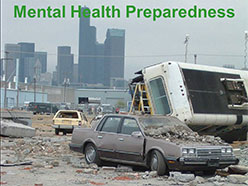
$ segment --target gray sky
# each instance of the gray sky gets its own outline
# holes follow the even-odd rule
[[[35,42],[36,51],[48,51],[48,71],[52,72],[57,62],[57,46],[61,46],[67,45],[72,47],[72,51],[75,55],[74,63],[77,63],[78,45],[78,37],[79,20],[76,18],[71,18],[69,14],[71,5],[86,5],[91,8],[98,8],[102,5],[114,5],[121,9],[122,14],[120,19],[91,19],[91,25],[97,26],[97,38],[99,42],[103,42],[105,38],[107,28],[119,28],[126,29],[125,79],[132,78],[134,72],[146,66],[163,61],[172,60],[183,61],[185,56],[169,56],[172,55],[184,55],[184,44],[185,34],[190,34],[189,49],[189,54],[198,54],[198,63],[212,65],[221,66],[224,64],[233,64],[238,68],[243,67],[244,59],[242,56],[225,56],[226,55],[244,55],[244,31],[248,29],[248,0],[164,0],[160,1],[150,0],[134,0],[130,1],[126,0],[46,0],[2,0],[2,37],[1,41],[2,46],[6,43],[29,42]],[[141,18],[139,19],[134,15],[130,18],[125,18],[125,8],[127,4],[135,5],[138,8],[190,8],[196,5],[200,8],[216,8],[214,9],[222,8],[227,9],[232,7],[235,11],[235,17],[231,19],[227,18],[222,19],[214,18],[201,19],[197,18],[193,19],[188,18],[166,19],[162,18],[154,22],[150,19]],[[37,18],[33,19],[26,18],[14,19],[14,5],[25,5],[29,8],[46,8],[50,5],[54,8],[66,5],[68,14],[65,19],[41,19]],[[205,54],[209,55],[216,54],[224,56],[206,56],[201,54]],[[193,63],[193,56],[188,57],[189,62]]]

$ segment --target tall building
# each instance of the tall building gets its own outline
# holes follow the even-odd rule
[[[36,51],[34,54],[34,57],[37,59],[39,59],[39,61],[41,64],[41,73],[46,73],[47,71],[47,52],[40,52]]]
[[[57,50],[57,79],[58,85],[62,85],[63,84],[65,79],[69,79],[71,83],[73,80],[73,71],[74,57],[72,53],[71,55],[71,47],[67,46],[59,46]]]
[[[5,58],[9,58],[9,60],[7,60],[7,68],[5,74],[5,76],[6,80],[11,81],[13,81],[13,78],[16,74],[16,59],[20,58],[20,45],[16,44],[5,44]],[[4,63],[6,62],[4,59]],[[7,55],[6,53],[7,51]]]
[[[97,43],[96,46],[96,50],[95,67],[95,78],[96,82],[95,82],[96,84],[99,83],[104,85],[104,67],[105,69],[104,60],[104,44]]]
[[[78,83],[78,64],[74,64],[73,67],[73,83]]]
[[[20,82],[24,82],[25,76],[25,58],[32,57],[34,57],[35,48],[35,44],[33,43],[28,43],[22,42],[17,44],[20,46],[20,56],[19,73],[19,80]]]
[[[124,81],[124,70],[125,42],[125,30],[121,29],[107,29],[106,39],[104,43],[105,66],[104,73],[105,77],[104,78],[104,83],[106,86],[110,86],[110,83],[111,79],[116,78],[120,79],[121,77]]]
[[[92,84],[96,83],[95,78],[94,69],[95,71],[95,64],[96,44],[96,27],[92,26],[90,26],[90,18],[86,18],[82,16],[79,21],[79,47],[78,68],[78,74],[79,82],[85,83]],[[82,7],[82,11],[85,9],[89,9],[86,7]]]

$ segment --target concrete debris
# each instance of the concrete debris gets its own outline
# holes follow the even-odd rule
[[[248,180],[248,176],[240,175],[236,175],[235,174],[227,176],[227,180],[231,183],[236,184],[246,184],[246,183]]]
[[[101,168],[103,171],[115,171],[116,169],[116,167],[112,167],[104,166]]]
[[[239,158],[240,156],[239,160],[240,158],[240,163],[238,163],[247,167],[248,165],[248,144],[244,144],[246,145],[242,145],[240,148],[240,151]]]
[[[195,179],[195,175],[193,174],[183,174],[180,172],[170,172],[169,180],[173,180],[177,182],[189,182],[194,180]]]
[[[16,122],[17,123],[24,124],[24,125],[32,127],[32,121],[31,119],[33,115],[32,112],[26,111],[16,110],[12,110],[0,109],[1,115],[0,114],[1,118],[1,119],[6,120],[4,119],[8,120],[12,120]]]
[[[126,166],[118,166],[115,171],[118,172],[132,172],[133,171],[132,167]]]
[[[184,144],[187,143],[194,143],[210,145],[229,145],[223,141],[220,137],[208,136],[209,135],[201,136],[196,132],[193,132],[192,130],[185,126],[179,125],[175,125],[173,126],[165,126],[157,128],[148,128],[145,130],[145,134],[148,136],[158,139],[163,139],[169,142],[180,144],[183,142]]]
[[[31,137],[35,136],[35,129],[31,127],[23,125],[23,124],[12,122],[14,121],[8,120],[1,120],[1,136],[16,137]]]

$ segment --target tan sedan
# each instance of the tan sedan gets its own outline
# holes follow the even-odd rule
[[[217,145],[213,145],[212,143],[183,140],[182,141],[183,135],[189,135],[194,132],[185,124],[176,118],[163,116],[145,116],[123,115],[106,115],[99,121],[94,123],[93,128],[77,128],[73,131],[72,140],[70,147],[73,150],[83,152],[87,163],[95,163],[100,166],[110,162],[116,164],[128,164],[135,167],[140,166],[156,171],[158,175],[163,175],[167,173],[171,170],[194,171],[203,171],[213,174],[216,169],[223,168],[233,164],[237,164],[238,160],[233,154],[232,147],[225,143]],[[179,136],[171,131],[169,131],[176,128],[180,129],[178,133],[184,132]],[[165,138],[163,139],[162,137],[170,134],[170,139]],[[160,136],[156,135],[159,131],[162,135]]]

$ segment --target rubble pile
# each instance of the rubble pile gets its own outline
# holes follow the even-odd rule
[[[187,143],[194,143],[194,142],[202,144],[213,145],[229,145],[223,141],[220,137],[216,137],[207,135],[201,136],[196,132],[193,132],[192,130],[185,126],[181,125],[175,125],[173,126],[165,126],[157,128],[149,128],[145,129],[145,134],[156,139],[163,139],[169,142],[171,142],[179,144],[183,142],[184,144]]]
[[[31,160],[33,165],[25,166],[21,166],[3,167],[1,174],[3,175],[3,181],[10,185],[24,185],[38,183],[45,185],[73,185],[77,184],[94,185],[114,185],[118,186],[123,185],[129,186],[136,185],[156,185],[160,186],[165,185],[217,185],[248,185],[248,173],[243,175],[233,174],[235,173],[223,177],[218,175],[213,177],[199,176],[189,173],[172,172],[167,176],[157,176],[156,171],[137,172],[132,170],[132,167],[120,165],[117,167],[98,167],[94,164],[88,165],[85,161],[83,154],[70,151],[68,145],[70,142],[71,136],[55,136],[52,137],[38,136],[30,138],[15,138],[1,137],[1,165],[3,160],[9,160],[2,163],[7,164]],[[165,130],[170,136],[173,141],[179,134],[198,137],[195,133],[185,130],[179,127],[177,129],[159,129],[160,133],[150,128],[150,130],[157,139],[163,136],[163,139],[169,138],[164,134]],[[240,146],[240,155],[236,157],[240,158],[240,164],[247,167],[248,159],[248,144]],[[21,177],[27,177],[29,181],[27,181]],[[15,173],[16,181],[12,178]],[[184,137],[179,139],[186,139],[185,135]]]
[[[11,152],[14,156],[14,158],[13,158],[6,163],[16,163],[22,161],[26,159],[32,159],[39,158],[43,156],[46,157],[50,157],[54,158],[59,157],[64,154],[72,154],[72,153],[69,148],[68,144],[70,143],[70,137],[64,136],[52,138],[48,137],[44,137],[36,136],[37,137],[27,138],[2,138],[1,141],[2,147],[1,145],[1,150],[5,151],[7,150]]]
[[[244,144],[246,145],[242,145],[240,148],[240,153],[236,156],[239,158],[240,162],[239,164],[246,166],[248,166],[248,144]]]

